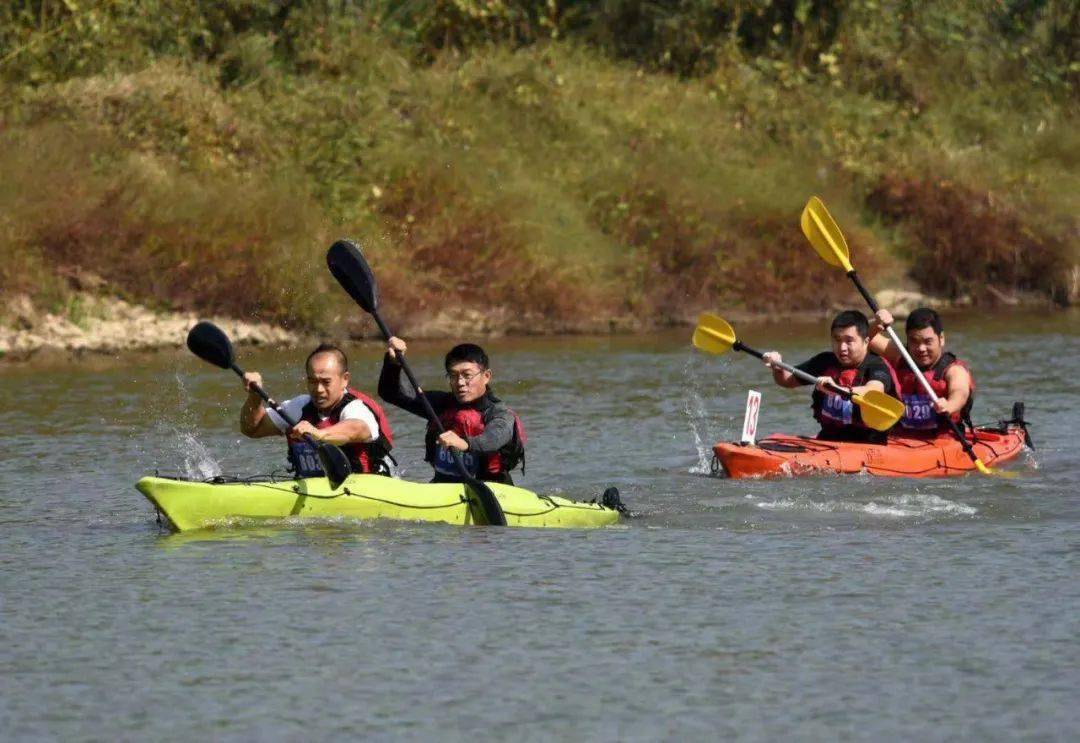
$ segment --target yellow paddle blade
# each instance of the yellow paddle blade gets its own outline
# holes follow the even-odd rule
[[[700,314],[692,339],[693,345],[699,349],[709,353],[720,354],[727,352],[736,341],[735,333],[730,324],[718,316],[708,313]]]
[[[975,457],[974,462],[976,468],[981,474],[999,477],[1007,479],[1012,479],[1018,477],[1018,473],[1013,471],[1009,471],[997,469],[992,469],[988,467],[979,459]]]
[[[887,430],[897,423],[904,413],[905,407],[903,402],[883,392],[876,390],[870,390],[863,394],[852,396],[853,402],[859,406],[863,422],[868,426],[879,431]]]
[[[801,215],[800,223],[803,233],[822,259],[831,265],[842,268],[846,273],[853,270],[846,241],[839,227],[828,211],[824,204],[817,196],[810,198]]]

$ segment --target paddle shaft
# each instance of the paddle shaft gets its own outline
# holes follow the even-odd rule
[[[506,526],[505,516],[491,489],[469,473],[459,450],[452,448],[448,448],[461,475],[479,497],[484,508],[485,513],[491,525]],[[436,427],[440,434],[446,430],[416,378],[403,353],[397,353],[397,360],[415,390],[424,407],[430,422]],[[376,308],[371,308],[370,313],[387,342],[393,335]]]
[[[909,367],[913,371],[920,382],[924,390],[930,397],[932,402],[936,402],[938,398],[925,376],[919,369],[907,350],[905,345],[901,342],[891,325],[885,328],[888,335]],[[875,299],[866,288],[861,281],[855,270],[847,271],[847,276],[852,280],[856,287],[867,303],[874,315],[881,309]]]
[[[782,369],[790,373],[799,379],[810,384],[816,384],[819,379],[812,375],[791,365],[781,361],[779,362],[770,362],[771,365]],[[747,346],[740,341],[736,340],[732,346],[734,350],[745,352],[764,361],[764,353]],[[853,395],[850,391],[841,388],[837,393],[844,398],[850,399]]]
[[[886,332],[902,357],[933,403],[937,403],[939,397],[930,385],[925,376],[909,353],[905,345],[901,341],[892,325],[884,327]],[[974,450],[972,445],[951,416],[939,413],[939,417],[945,421],[960,442],[966,454],[978,465],[982,464]],[[862,283],[855,270],[850,270],[847,274],[865,300],[875,316],[879,309],[877,302]]]
[[[397,360],[416,392],[425,409],[429,421],[438,429],[439,433],[445,432],[445,428],[416,378],[410,366],[406,360],[404,354],[398,353]],[[384,324],[378,313],[375,310],[372,314],[385,337],[388,341],[393,335]],[[451,451],[463,475],[468,475],[460,456],[460,452],[455,449]]]
[[[332,245],[327,254],[327,265],[332,275],[359,306],[372,316],[387,342],[394,336],[378,312],[378,295],[375,277],[357,245],[347,240],[339,240]],[[469,474],[460,452],[451,447],[450,452],[464,481],[475,495],[490,526],[507,526],[506,517],[493,491],[481,481]],[[441,433],[446,432],[430,402],[417,381],[403,355],[397,354],[398,360],[421,401],[430,423]]]

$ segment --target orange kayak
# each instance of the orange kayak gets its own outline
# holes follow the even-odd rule
[[[714,472],[722,470],[732,478],[793,476],[820,473],[846,474],[863,472],[883,477],[940,477],[965,474],[976,468],[954,435],[949,434],[930,437],[891,435],[885,445],[848,442],[825,441],[805,436],[774,434],[753,445],[721,442],[714,446]],[[974,451],[985,465],[994,466],[1014,459],[1030,442],[1022,417],[995,427],[980,427],[975,429]]]

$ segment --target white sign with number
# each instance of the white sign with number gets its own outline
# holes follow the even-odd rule
[[[753,390],[749,390],[748,395],[741,440],[743,444],[754,445],[756,434],[761,401],[761,393]]]

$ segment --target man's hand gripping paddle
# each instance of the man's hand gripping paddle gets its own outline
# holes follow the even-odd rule
[[[692,340],[694,346],[706,352],[719,355],[732,349],[743,352],[764,360],[764,353],[747,346],[737,339],[733,327],[722,318],[712,314],[705,313],[700,316]],[[863,422],[868,426],[879,431],[888,430],[900,419],[904,411],[903,403],[890,395],[877,390],[869,390],[861,395],[842,390],[837,393],[853,402],[859,407]],[[807,383],[814,384],[818,380],[813,376],[784,362],[776,362],[774,365],[787,371]]]

